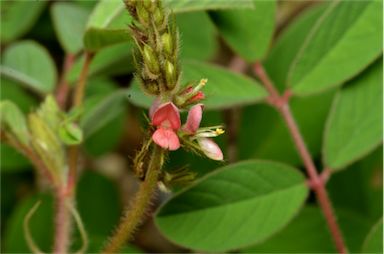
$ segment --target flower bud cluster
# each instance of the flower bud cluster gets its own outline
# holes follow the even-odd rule
[[[177,89],[180,73],[178,62],[178,34],[174,25],[170,25],[175,22],[170,20],[170,15],[163,9],[159,0],[125,0],[125,4],[127,8],[134,20],[130,27],[131,33],[137,45],[138,49],[134,55],[137,73],[136,75],[140,82],[144,91],[149,94],[158,96],[171,93]]]

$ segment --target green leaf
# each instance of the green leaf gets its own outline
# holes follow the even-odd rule
[[[84,104],[85,108],[81,124],[85,129],[85,141],[84,146],[87,152],[88,153],[94,156],[99,156],[104,153],[108,152],[118,144],[124,131],[126,120],[126,112],[124,102],[124,96],[121,96],[120,92],[115,84],[109,80],[104,78],[98,79],[91,79],[86,91],[86,99]],[[112,100],[116,98],[116,102]]]
[[[1,7],[1,42],[6,43],[18,38],[26,33],[35,23],[42,12],[44,8],[48,2],[46,1],[3,1]]]
[[[382,53],[382,28],[380,24],[382,23],[382,1],[338,1],[330,5],[313,27],[305,41],[290,70],[289,77],[289,84],[292,88],[293,92],[298,95],[305,95],[322,91],[341,84],[363,70],[368,65]]]
[[[264,65],[269,76],[273,80],[275,85],[280,91],[284,91],[286,84],[289,69],[293,61],[305,39],[305,38],[314,24],[319,18],[324,11],[326,4],[319,4],[305,11],[292,22],[289,25],[278,38],[276,43],[272,48],[265,61]]]
[[[54,229],[53,216],[53,205],[52,198],[46,195],[34,195],[24,199],[15,207],[14,211],[6,225],[4,236],[4,245],[3,247],[6,253],[31,253],[31,252],[25,240],[23,228],[23,222],[25,217],[28,212],[34,205],[37,201],[41,200],[42,202],[39,208],[33,216],[30,222],[30,227],[31,233],[35,242],[44,252],[49,253],[51,250]]]
[[[203,78],[207,78],[208,82],[203,91],[206,96],[204,103],[207,109],[219,109],[230,108],[234,106],[251,104],[258,102],[266,97],[267,94],[263,87],[256,81],[243,75],[231,72],[229,70],[210,64],[194,61],[185,61],[182,67],[183,72],[181,85],[187,83],[185,82],[198,81]],[[136,81],[128,91],[130,101],[136,105],[146,107],[150,106],[152,100],[142,93]]]
[[[102,76],[109,75],[120,75],[129,73],[133,71],[132,52],[132,43],[128,42],[110,46],[102,49],[95,55],[89,67],[88,77]],[[70,82],[76,82],[80,74],[84,61],[84,57],[77,60],[71,69],[67,77]]]
[[[245,253],[336,253],[337,251],[335,247],[325,220],[321,210],[317,207],[313,206],[307,206],[295,217],[289,225],[268,240],[260,244],[241,250]],[[346,210],[340,209],[336,209],[339,225],[341,226],[346,243],[349,249],[353,253],[357,253],[361,243],[368,229],[369,223],[365,221],[363,216],[359,216]]]
[[[83,139],[83,133],[81,129],[75,124],[70,122],[71,123],[66,123],[61,126],[60,127],[58,131],[58,132],[60,139],[64,144],[69,145],[76,145],[82,143]]]
[[[105,238],[110,234],[119,220],[121,208],[117,189],[114,183],[105,177],[96,172],[87,171],[82,176],[79,182],[77,190],[77,199],[78,209],[86,229],[89,235],[102,236]]]
[[[60,43],[67,53],[71,53],[74,54],[80,51],[83,47],[82,37],[84,32],[86,23],[88,18],[89,12],[88,10],[78,6],[77,4],[62,2],[57,2],[51,6],[51,15],[56,33]]]
[[[324,144],[324,163],[333,170],[337,170],[341,169],[367,154],[380,144],[382,140],[382,124],[383,120],[382,115],[382,96],[383,92],[382,85],[382,59],[371,66],[359,76],[345,85],[339,92],[334,101],[333,107],[329,116],[325,133]]]
[[[131,39],[130,35],[128,31],[128,26],[132,19],[125,8],[123,1],[119,1],[101,0],[96,6],[90,16],[88,22],[86,26],[86,31],[83,39],[84,41],[84,45],[87,50],[94,51],[101,49],[103,47],[119,43],[130,41]]]
[[[383,162],[383,148],[381,147],[370,155],[348,167],[348,170],[339,171],[334,173],[327,185],[328,192],[333,204],[337,204],[338,207],[342,207],[360,214],[370,220],[370,224],[375,222],[383,215],[383,184],[382,180]]]
[[[2,58],[2,65],[0,69],[0,73],[6,78],[12,79],[25,86],[34,90],[39,93],[49,93],[54,89],[57,78],[57,73],[55,65],[47,50],[35,42],[31,41],[22,41],[14,44],[6,49]]]
[[[286,225],[304,202],[308,192],[304,176],[294,169],[285,165],[270,162],[256,161],[246,161],[224,167],[207,175],[188,188],[177,194],[163,206],[157,214],[155,221],[162,233],[175,243],[190,248],[206,251],[227,251],[262,241]]]
[[[369,233],[366,238],[363,245],[362,252],[363,253],[383,253],[383,219],[381,218],[379,222],[374,225]]]
[[[168,8],[172,9],[173,12],[179,12],[198,11],[209,10],[222,9],[226,9],[253,8],[253,0],[231,1],[204,0],[197,1],[185,0],[164,0],[164,6]]]
[[[216,33],[215,28],[210,20],[208,16],[205,12],[194,12],[192,13],[186,13],[180,14],[176,16],[176,22],[180,35],[181,45],[180,56],[182,59],[186,59],[207,60],[212,58],[216,52],[217,48]],[[200,29],[198,33],[196,33],[196,28]]]
[[[275,160],[299,166],[302,162],[299,156],[285,123],[278,112],[269,106],[260,104],[244,108],[239,126],[238,139],[239,159],[261,158],[262,159]],[[322,143],[323,132],[327,116],[330,109],[334,92],[331,91],[326,93],[308,97],[298,98],[292,98],[290,102],[291,109],[310,152],[312,156],[316,158],[320,154]]]
[[[274,31],[275,22],[276,2],[277,1],[272,0],[268,1],[254,1],[254,10],[241,10],[219,11],[210,13],[211,18],[217,26],[220,33],[228,44],[240,55],[249,62],[253,62],[262,58],[267,51]]]
[[[5,125],[6,129],[8,129],[21,144],[28,145],[29,138],[29,134],[26,122],[26,120],[25,116],[15,104],[10,101],[0,101],[0,115],[1,123]]]
[[[94,107],[83,116],[81,123],[83,129],[86,137],[90,136],[99,130],[110,121],[116,117],[119,113],[123,111],[124,107],[123,103],[126,98],[126,93],[124,90],[120,90],[113,93],[106,97],[101,101]]]

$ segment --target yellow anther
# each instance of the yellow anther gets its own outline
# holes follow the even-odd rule
[[[208,81],[208,79],[201,79],[199,83],[201,83],[198,85],[204,86]]]
[[[222,134],[226,132],[222,129],[220,128],[219,128],[218,127],[215,131],[217,135],[221,135]]]

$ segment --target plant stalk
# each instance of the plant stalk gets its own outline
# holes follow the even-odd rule
[[[153,150],[146,174],[144,181],[142,182],[136,195],[132,202],[125,212],[121,220],[120,224],[102,252],[103,253],[117,253],[124,244],[125,243],[132,238],[135,230],[140,224],[148,208],[152,198],[156,190],[158,179],[163,161],[163,150],[155,144]]]
[[[284,95],[281,96],[268,76],[260,62],[257,62],[254,66],[254,72],[258,77],[270,94],[270,102],[281,114],[286,124],[294,142],[297,150],[303,162],[310,180],[311,186],[314,191],[327,223],[336,247],[339,253],[346,253],[347,249],[344,242],[343,237],[335,216],[331,202],[327,193],[323,179],[319,174],[308,150],[295,120],[291,112],[288,102],[288,98]]]
[[[64,254],[68,253],[68,248],[70,243],[71,229],[71,213],[69,209],[68,210],[69,205],[68,204],[72,201],[72,197],[66,193],[65,189],[63,188],[57,190],[55,200],[56,198],[56,203],[55,226],[56,226],[55,230],[54,253],[57,254]]]

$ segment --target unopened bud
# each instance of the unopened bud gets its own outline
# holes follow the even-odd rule
[[[154,74],[158,74],[160,73],[160,69],[159,65],[158,60],[151,47],[147,45],[145,45],[143,49],[143,58],[145,63],[150,71]]]
[[[172,55],[173,51],[173,42],[171,37],[169,33],[165,33],[161,36],[161,40],[163,47],[164,52],[169,55]]]
[[[166,60],[165,63],[165,71],[166,81],[166,85],[169,90],[171,90],[176,86],[177,74],[174,65],[170,62]]]
[[[152,95],[158,95],[160,92],[159,86],[157,82],[155,81],[146,81],[145,87],[147,92]]]
[[[146,25],[150,24],[150,16],[148,12],[144,7],[143,5],[139,4],[138,4],[136,9],[137,15],[141,23],[146,24]]]
[[[164,22],[164,15],[163,11],[159,8],[156,8],[154,11],[153,16],[155,23],[157,26],[161,26]]]
[[[81,143],[83,139],[83,133],[81,129],[74,123],[68,122],[70,123],[66,123],[61,126],[60,127],[58,132],[60,139],[64,144],[69,145],[76,145]]]

